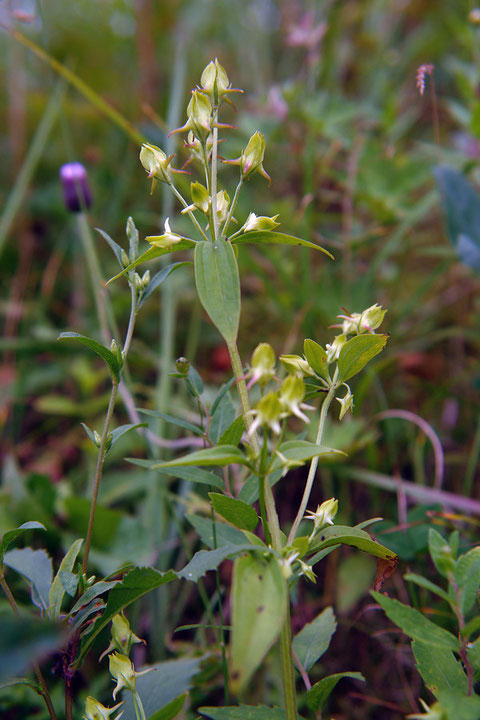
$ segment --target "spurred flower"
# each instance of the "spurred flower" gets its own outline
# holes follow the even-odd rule
[[[82,717],[82,720],[109,720],[111,716],[123,703],[122,701],[110,709],[106,707],[93,697],[87,696],[85,703],[85,712]],[[121,711],[116,717],[110,720],[118,720],[123,713]]]

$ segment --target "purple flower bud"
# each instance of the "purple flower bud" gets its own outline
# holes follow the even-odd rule
[[[72,212],[78,212],[90,208],[92,201],[91,192],[88,183],[86,168],[80,162],[71,162],[63,165],[60,169],[60,178],[62,186],[65,205],[67,209]]]

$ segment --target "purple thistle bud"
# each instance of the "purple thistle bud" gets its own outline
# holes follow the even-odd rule
[[[89,209],[92,203],[92,198],[90,189],[88,183],[87,173],[85,168],[80,162],[71,162],[63,165],[60,169],[60,177],[66,209],[72,212],[81,212],[82,210]]]

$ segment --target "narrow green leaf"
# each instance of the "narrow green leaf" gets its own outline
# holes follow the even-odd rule
[[[233,377],[222,386],[215,399],[212,405],[210,412],[211,415],[214,415],[219,404],[222,400],[225,395],[233,385],[235,381],[235,377]]]
[[[72,570],[81,547],[83,543],[83,539],[81,538],[74,541],[61,562],[59,569],[51,586],[49,594],[49,604],[48,615],[50,619],[54,620],[58,619],[60,613],[62,601],[65,594],[65,590],[60,575],[62,571],[70,573]]]
[[[81,608],[89,604],[94,599],[100,595],[110,590],[122,581],[116,580],[112,581],[100,581],[89,587],[78,600],[70,612],[70,615],[77,613]]]
[[[228,393],[224,395],[221,401],[217,406],[215,413],[211,417],[209,432],[210,440],[216,445],[220,444],[219,439],[235,419],[235,408],[229,394]]]
[[[70,597],[74,597],[76,593],[78,585],[79,579],[78,575],[72,572],[60,570],[59,575],[62,585],[65,591]]]
[[[242,234],[232,239],[232,242],[239,245],[247,243],[260,244],[270,244],[297,245],[317,250],[334,259],[334,256],[328,251],[322,247],[313,243],[294,236],[278,232],[263,230],[254,230]]]
[[[305,462],[314,457],[318,457],[324,455],[347,455],[342,451],[338,450],[306,441],[300,440],[293,440],[282,443],[278,449],[281,454],[288,459],[301,463]],[[270,473],[283,466],[283,460],[276,455],[270,468]]]
[[[453,571],[455,566],[450,546],[447,540],[437,531],[433,528],[429,528],[428,535],[428,546],[430,555],[436,569],[442,577],[447,578],[450,571]]]
[[[196,243],[194,258],[196,287],[202,305],[217,329],[228,344],[234,343],[237,337],[240,313],[240,285],[237,261],[231,244],[220,237],[216,242],[203,241]]]
[[[173,272],[183,266],[192,265],[192,261],[183,261],[179,262],[173,263],[163,268],[154,275],[144,290],[138,303],[137,309],[140,309],[147,299]]]
[[[338,364],[339,375],[338,378],[338,383],[345,382],[362,370],[371,359],[381,352],[384,348],[388,339],[388,335],[384,334],[362,334],[354,337],[349,340],[342,346],[339,357]]]
[[[79,666],[99,632],[120,612],[133,602],[147,593],[175,579],[177,574],[172,570],[162,573],[152,568],[142,567],[137,567],[126,574],[121,582],[111,589],[105,610],[101,617],[96,621],[88,635],[83,639],[79,655],[75,661],[75,666]]]
[[[111,283],[143,263],[157,258],[170,253],[193,248],[197,244],[194,240],[183,238],[180,242],[169,247],[161,248],[155,246],[151,246],[120,272],[108,280],[107,285]]]
[[[32,602],[43,611],[48,610],[49,600],[49,593],[52,580],[53,569],[52,568],[52,560],[44,550],[34,550],[31,548],[9,550],[4,556],[4,564],[24,576],[30,584]]]
[[[127,461],[133,464],[156,472],[167,477],[179,478],[190,482],[202,484],[223,489],[224,485],[222,479],[212,472],[196,467],[179,467],[164,469],[157,467],[158,463],[156,460],[148,460],[133,458],[126,458]]]
[[[232,634],[230,660],[231,691],[238,695],[246,685],[272,645],[279,635],[285,614],[288,600],[287,584],[276,557],[261,559],[251,554],[236,559],[234,566],[232,592]]]
[[[240,545],[234,545],[228,544],[213,550],[201,550],[197,552],[189,563],[181,570],[177,573],[180,578],[190,581],[196,582],[210,570],[215,570],[225,559],[230,558],[241,552],[258,549],[258,546],[247,543]],[[262,551],[268,550],[264,545]]]
[[[111,351],[101,344],[90,338],[75,332],[64,332],[59,335],[58,340],[67,339],[72,339],[86,346],[102,358],[106,363],[109,368],[113,378],[115,381],[119,382],[120,378],[120,368],[117,357]]]
[[[185,692],[184,694],[173,700],[164,707],[148,717],[148,720],[174,720],[180,712],[185,702],[187,695]]]
[[[246,530],[253,532],[257,526],[259,518],[254,508],[240,500],[217,493],[210,492],[209,494],[214,510],[232,524],[242,530]]]
[[[99,228],[95,228],[98,233],[102,236],[109,246],[113,252],[121,268],[123,268],[122,255],[123,250],[121,246],[112,239],[106,232]]]
[[[194,452],[186,456],[172,460],[152,465],[152,469],[170,468],[184,466],[223,466],[233,464],[249,465],[249,462],[245,455],[236,447],[231,445],[220,446],[205,449]]]
[[[324,653],[328,648],[332,637],[335,632],[337,625],[334,613],[332,607],[327,607],[311,622],[306,624],[293,640],[293,647],[298,658],[303,668],[308,672],[311,668]]]
[[[310,366],[316,374],[328,380],[330,376],[329,375],[327,356],[325,349],[316,342],[310,339],[305,339],[304,344],[304,350],[305,356]]]
[[[38,529],[46,530],[45,526],[41,523],[36,521],[28,521],[17,528],[7,531],[1,536],[0,543],[0,569],[3,562],[3,557],[9,546],[17,537],[27,530]]]
[[[204,432],[202,428],[189,422],[184,420],[181,418],[177,418],[170,415],[153,410],[139,408],[138,412],[149,416],[162,419],[169,423],[187,430],[197,435],[203,436]]]
[[[427,642],[422,642],[414,639],[412,647],[416,662],[416,668],[430,691],[438,698],[438,692],[446,689],[457,690],[467,695],[468,681],[460,661],[456,659],[452,651],[436,647]]]
[[[224,444],[233,445],[237,447],[241,441],[245,428],[243,417],[244,416],[240,415],[225,430],[218,440],[219,445],[226,445]]]
[[[412,582],[426,589],[440,597],[450,604],[451,600],[447,592],[434,583],[420,575],[413,573],[407,573],[404,577],[405,580]]]
[[[316,537],[313,544],[310,549],[312,551],[322,550],[339,544],[343,544],[354,547],[380,558],[395,558],[396,554],[394,552],[373,540],[369,534],[361,529],[353,527],[335,525],[323,529]]]
[[[411,607],[404,605],[398,601],[390,598],[375,591],[371,591],[371,595],[375,600],[384,610],[388,618],[402,629],[402,631],[413,639],[428,644],[429,646],[446,650],[459,651],[459,641],[454,635],[427,619],[422,613]]]
[[[357,672],[341,672],[323,678],[318,682],[313,685],[311,689],[307,691],[306,698],[307,705],[314,713],[322,709],[325,703],[339,681],[343,678],[349,678],[365,682],[365,679],[361,673]]]
[[[124,424],[118,427],[111,431],[111,438],[112,436],[111,446],[113,446],[122,436],[131,431],[138,428],[143,427],[147,427],[147,423],[139,423],[135,424]]]

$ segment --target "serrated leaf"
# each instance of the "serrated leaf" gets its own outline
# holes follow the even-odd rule
[[[138,412],[149,416],[162,419],[169,423],[187,430],[197,435],[203,436],[204,432],[202,428],[189,422],[184,420],[181,418],[177,418],[170,415],[153,410],[147,409],[138,408]]]
[[[362,529],[353,527],[335,525],[323,529],[315,538],[310,550],[313,551],[323,550],[338,544],[343,544],[355,547],[376,557],[393,559],[397,557],[394,552],[373,540],[369,534]]]
[[[31,586],[31,593],[32,601],[36,606],[45,611],[47,610],[49,603],[49,593],[51,585],[53,572],[52,565],[52,560],[44,550],[34,550],[31,548],[9,550],[4,556],[4,564],[13,569],[25,577]]]
[[[250,554],[236,559],[234,566],[232,590],[232,632],[230,662],[230,675],[232,692],[238,694],[246,685],[279,635],[285,614],[288,600],[287,584],[276,558],[261,559]]]
[[[101,235],[110,247],[114,254],[121,268],[123,268],[122,255],[123,250],[121,246],[112,239],[106,232],[99,228],[95,228],[97,232]]]
[[[242,545],[225,545],[214,550],[201,550],[197,552],[189,563],[181,570],[177,573],[180,578],[190,581],[195,582],[209,571],[217,568],[224,560],[244,551],[259,549],[256,545],[246,543]]]
[[[304,344],[304,353],[308,363],[316,374],[328,380],[329,378],[329,374],[327,356],[325,349],[316,342],[310,339],[305,339]]]
[[[237,337],[240,313],[240,285],[237,261],[231,244],[219,237],[215,242],[201,241],[196,244],[194,257],[195,279],[198,294],[202,305],[217,329],[228,344],[234,343]]]
[[[332,259],[335,257],[328,251],[322,247],[313,243],[294,236],[282,233],[265,230],[256,230],[254,231],[249,231],[233,238],[232,242],[239,245],[247,243],[260,244],[270,244],[293,245],[297,245],[317,250],[327,255]]]
[[[35,521],[29,521],[19,526],[18,528],[7,531],[1,536],[0,543],[0,569],[3,562],[4,555],[10,544],[19,536],[28,530],[37,529],[47,530],[42,523]]]
[[[143,263],[170,253],[193,248],[196,244],[194,240],[183,238],[180,242],[167,248],[161,248],[153,246],[150,247],[138,257],[135,261],[131,263],[120,272],[108,280],[107,285],[134,269],[139,265]]]
[[[321,710],[331,693],[342,678],[349,678],[365,682],[365,679],[361,673],[352,671],[354,672],[344,672],[333,674],[321,679],[321,680],[313,685],[311,689],[307,691],[306,698],[307,706],[314,712]]]
[[[341,349],[338,361],[338,384],[345,382],[351,378],[363,369],[371,359],[381,352],[384,348],[388,339],[388,335],[382,334],[362,334],[353,337],[344,344]]]
[[[245,430],[244,420],[242,415],[240,415],[225,430],[218,440],[218,443],[221,445],[227,444],[232,445],[238,447],[242,439],[243,434]]]
[[[411,607],[404,605],[398,601],[390,598],[375,591],[371,591],[371,595],[375,600],[384,610],[388,618],[402,629],[404,633],[413,639],[428,644],[429,646],[446,650],[459,651],[459,641],[454,635],[427,619],[422,613]]]
[[[241,500],[217,493],[210,492],[209,494],[214,510],[226,520],[241,530],[246,530],[253,532],[257,526],[259,518],[254,508]]]
[[[113,379],[119,383],[121,370],[116,355],[107,348],[93,339],[75,332],[63,332],[58,336],[57,340],[70,339],[79,342],[89,348],[104,360],[109,368]]]
[[[83,538],[79,538],[73,542],[71,546],[62,560],[59,569],[51,586],[49,594],[49,603],[48,616],[54,620],[58,619],[60,612],[61,606],[65,591],[60,575],[60,571],[71,572],[83,542]]]
[[[328,648],[332,637],[335,632],[337,625],[334,613],[332,607],[327,607],[311,622],[306,624],[293,640],[293,648],[303,668],[308,672],[311,668],[324,653]]]
[[[456,659],[452,651],[431,646],[430,643],[413,640],[412,647],[416,662],[416,667],[428,689],[438,698],[438,692],[447,689],[457,690],[467,695],[468,685],[468,681],[460,661]]]
[[[143,292],[137,305],[137,309],[140,309],[144,303],[157,288],[176,270],[183,266],[192,265],[192,261],[184,261],[173,263],[163,268],[154,275]]]
[[[246,457],[237,447],[230,445],[219,446],[205,449],[194,452],[186,456],[172,460],[152,465],[152,469],[171,468],[185,466],[224,466],[234,464],[249,465],[249,461]]]
[[[79,655],[75,661],[75,666],[79,666],[98,633],[120,612],[133,602],[147,593],[175,579],[177,574],[172,570],[163,573],[151,568],[141,568],[137,567],[126,574],[120,583],[111,589],[105,610],[101,617],[97,620],[87,637],[83,639]]]

